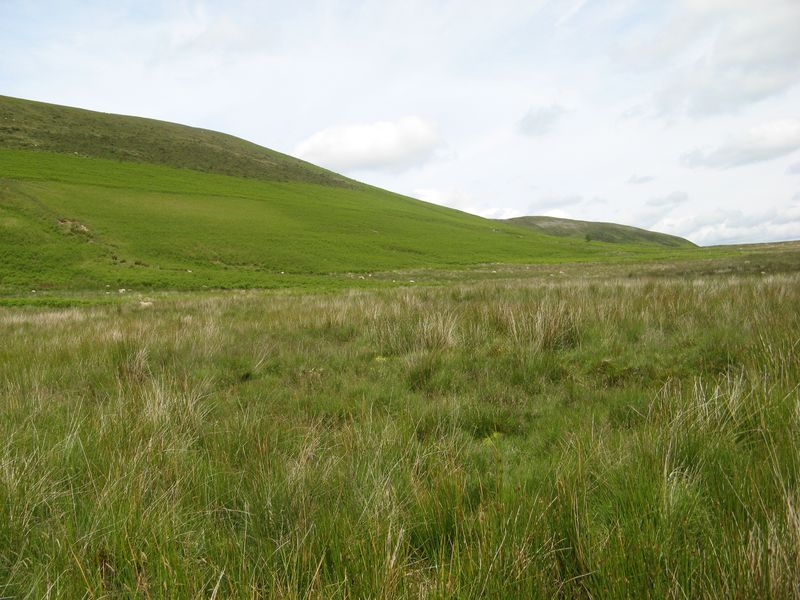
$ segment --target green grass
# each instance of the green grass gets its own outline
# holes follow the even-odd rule
[[[800,573],[800,414],[799,275],[627,277],[625,266],[600,275],[587,266],[582,274],[418,288],[309,294],[249,291],[206,294],[154,294],[103,305],[68,308],[0,307],[0,589],[2,597],[494,598],[795,597]]]
[[[293,158],[224,134],[153,120],[106,114],[0,96],[0,295],[46,290],[262,288],[333,288],[363,285],[347,275],[415,269],[462,269],[490,263],[515,264],[673,259],[682,256],[706,256],[691,248],[667,248],[650,238],[630,238],[623,244],[555,237],[518,225],[493,221],[367,186]]]
[[[200,289],[204,287],[269,287],[338,284],[328,274],[428,267],[460,267],[482,263],[597,261],[673,257],[685,251],[644,244],[614,245],[555,238],[367,187],[349,188],[294,182],[269,182],[168,167],[21,150],[0,149],[0,284],[0,290],[138,288]]]
[[[0,597],[17,598],[797,598],[800,575],[800,247],[797,243],[701,249],[626,239],[621,243],[546,235],[518,225],[498,223],[371,188],[230,137],[174,125],[0,98],[0,493]]]

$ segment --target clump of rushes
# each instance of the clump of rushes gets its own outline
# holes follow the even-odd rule
[[[0,314],[0,597],[514,598],[797,597],[800,578],[800,416],[797,387],[800,380],[800,276],[789,274],[769,277],[677,279],[599,278],[456,284],[447,287],[297,295],[261,293],[184,296],[155,295],[146,311],[131,301],[71,308],[6,307]]]

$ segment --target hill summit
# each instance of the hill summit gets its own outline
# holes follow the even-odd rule
[[[304,161],[232,136],[209,130],[145,118],[118,115],[0,96],[0,147],[78,154],[82,156],[186,168],[199,171],[272,181],[292,181],[316,183],[327,185],[355,185],[352,180]]]

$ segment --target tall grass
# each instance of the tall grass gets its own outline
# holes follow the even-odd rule
[[[783,598],[800,596],[800,396],[800,277],[787,275],[744,279],[570,281],[551,285],[516,283],[315,295],[236,293],[185,299],[156,296],[152,306],[132,304],[68,309],[6,308],[0,317],[0,597],[153,597],[388,598],[688,597]]]

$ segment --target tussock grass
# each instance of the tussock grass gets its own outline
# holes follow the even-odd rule
[[[244,597],[299,598],[800,597],[800,395],[800,278],[793,274],[768,277],[681,280],[600,279],[531,284],[524,281],[316,295],[236,293],[199,297],[156,297],[150,307],[131,303],[63,309],[0,308],[0,570],[0,597]]]

